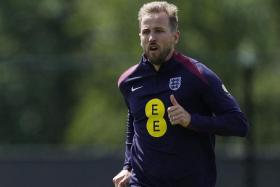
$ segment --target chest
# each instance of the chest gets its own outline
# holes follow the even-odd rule
[[[163,118],[167,116],[166,111],[169,106],[171,106],[170,95],[173,94],[177,100],[186,110],[191,111],[201,104],[199,83],[190,74],[183,72],[173,73],[158,73],[146,76],[144,76],[129,82],[127,89],[127,100],[131,111],[133,115],[135,120],[140,120],[146,118],[149,111],[153,112],[157,112],[158,109]]]

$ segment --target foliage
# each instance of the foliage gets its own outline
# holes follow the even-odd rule
[[[0,5],[0,81],[1,135],[0,142],[5,143],[35,143],[75,144],[79,146],[86,144],[101,144],[105,142],[112,147],[120,146],[124,138],[126,108],[116,85],[117,78],[126,68],[138,62],[141,51],[139,44],[137,12],[141,5],[148,1],[114,0],[103,1],[99,0],[36,0],[1,0]],[[262,131],[262,124],[268,121],[274,125],[280,120],[275,117],[272,121],[271,114],[279,112],[279,106],[272,102],[279,96],[279,87],[275,85],[279,71],[279,65],[275,66],[279,60],[279,1],[275,0],[262,1],[258,0],[213,0],[205,1],[199,0],[181,1],[173,1],[179,8],[179,17],[181,38],[178,46],[178,50],[203,62],[215,71],[222,78],[229,89],[242,102],[243,91],[241,88],[243,67],[249,64],[241,64],[240,51],[250,51],[256,55],[255,62],[257,67],[255,95],[257,117],[254,123],[257,134]],[[268,96],[273,107],[265,108]],[[277,73],[270,73],[271,69]],[[270,75],[269,81],[266,76]]]

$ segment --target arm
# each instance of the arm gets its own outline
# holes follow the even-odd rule
[[[211,116],[205,116],[197,113],[195,114],[191,114],[191,121],[189,127],[197,131],[216,134],[226,136],[246,136],[248,129],[249,124],[244,114],[242,113],[238,104],[232,95],[227,91],[222,82],[217,75],[207,68],[201,64],[202,72],[208,82],[203,89],[202,98],[208,108],[212,111],[213,115]]]
[[[129,109],[127,117],[127,121],[126,126],[127,124],[126,140],[125,157],[124,163],[123,165],[123,169],[129,170],[129,172],[132,168],[131,167],[131,150],[130,152],[133,140],[134,133],[133,120],[134,120],[132,115]]]
[[[204,66],[201,66],[202,70],[205,74],[204,77],[206,81],[202,85],[201,92],[202,100],[205,104],[205,107],[212,112],[212,116],[203,115],[200,113],[193,113],[191,114],[182,107],[177,101],[173,94],[170,98],[172,106],[168,108],[168,114],[171,124],[176,125],[180,125],[186,128],[192,129],[198,132],[221,135],[226,136],[244,136],[247,134],[249,125],[245,116],[241,111],[238,104],[235,100],[228,92],[223,85],[221,80],[211,71]]]
[[[132,168],[131,165],[131,148],[134,134],[133,119],[132,115],[129,110],[128,112],[127,121],[127,130],[126,134],[127,134],[126,140],[125,157],[124,161],[123,168],[113,179],[113,182],[115,186],[125,187],[127,183],[128,183],[131,176],[131,172],[130,172]]]
[[[215,116],[210,117],[208,116],[204,116],[197,114],[192,114],[191,117],[191,121],[189,127],[189,128],[193,129],[197,131],[215,134],[225,136],[238,136],[245,137],[248,131],[248,123],[243,113],[241,112],[227,112],[229,113],[222,114]]]
[[[126,138],[125,157],[124,161],[123,168],[113,179],[113,182],[115,186],[120,187],[125,187],[127,183],[128,183],[131,176],[131,168],[132,170],[131,161],[131,148],[133,140],[134,134],[134,129],[133,125],[134,119],[131,113],[129,108],[129,104],[127,100],[126,99],[127,90],[124,84],[123,84],[125,79],[133,72],[134,72],[138,65],[135,65],[130,68],[121,75],[118,80],[118,86],[120,90],[124,97],[125,102],[129,110],[128,109],[127,124],[126,122],[127,127]]]

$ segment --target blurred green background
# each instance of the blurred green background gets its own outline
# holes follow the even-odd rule
[[[5,148],[27,146],[41,146],[60,147],[73,149],[98,147],[105,151],[122,152],[124,147],[126,114],[127,110],[117,87],[117,81],[120,74],[129,67],[138,62],[142,51],[139,44],[137,13],[142,4],[149,1],[137,0],[0,0],[0,143],[0,147]],[[190,0],[186,1],[171,1],[179,7],[179,29],[182,36],[176,50],[201,61],[212,69],[221,77],[229,91],[237,98],[243,110],[247,107],[244,92],[248,87],[245,76],[248,69],[252,71],[252,98],[251,132],[256,148],[256,154],[264,154],[279,155],[280,149],[280,87],[279,83],[280,69],[280,0]],[[245,152],[246,139],[219,137],[217,149],[239,155]]]

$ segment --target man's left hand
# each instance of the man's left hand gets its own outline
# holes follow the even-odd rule
[[[170,95],[170,100],[172,104],[172,106],[168,107],[167,111],[168,113],[169,118],[172,125],[176,125],[178,124],[184,127],[188,127],[188,124],[189,126],[191,120],[191,116],[177,101],[174,95]]]

